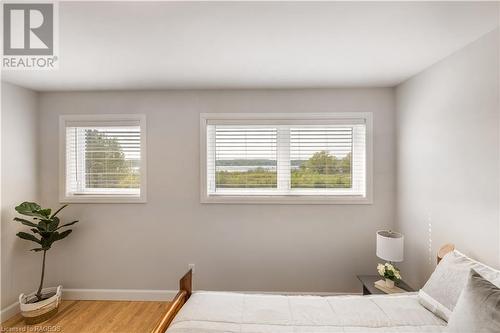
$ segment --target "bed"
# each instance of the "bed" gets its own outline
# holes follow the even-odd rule
[[[427,332],[445,332],[446,322],[422,306],[419,302],[417,293],[362,296],[358,295],[340,296],[324,296],[296,295],[292,296],[263,294],[252,294],[229,292],[207,292],[203,291],[192,293],[191,284],[192,275],[190,270],[180,281],[180,290],[168,310],[151,333],[220,333],[224,332],[261,333],[281,333],[368,332]],[[438,254],[438,262],[447,253],[454,250],[452,246],[448,245],[441,248]]]
[[[330,297],[308,296],[260,295],[251,294],[216,292],[198,292],[193,294],[186,306],[177,315],[166,332],[170,333],[220,333],[224,332],[267,333],[307,333],[342,332],[443,332],[446,323],[421,306],[416,294],[359,296],[334,296]]]

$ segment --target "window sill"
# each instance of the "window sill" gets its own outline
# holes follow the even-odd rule
[[[107,195],[108,196],[102,195],[77,195],[73,196],[65,196],[60,198],[60,203],[147,203],[145,196],[127,196],[111,195],[113,196]]]
[[[368,205],[373,204],[373,199],[363,196],[347,195],[269,195],[204,195],[199,202],[209,204],[283,204],[287,205],[300,204],[313,204],[336,205]]]

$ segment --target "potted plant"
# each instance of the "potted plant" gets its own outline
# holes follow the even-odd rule
[[[14,220],[30,228],[31,233],[25,232],[18,232],[16,235],[22,239],[36,243],[38,245],[30,251],[43,252],[42,266],[40,283],[37,291],[27,295],[21,294],[19,300],[21,312],[27,324],[35,324],[46,320],[57,313],[62,294],[62,286],[50,288],[43,288],[45,272],[46,254],[54,242],[61,240],[68,236],[73,230],[65,229],[79,221],[75,221],[61,225],[57,214],[63,210],[67,205],[64,205],[52,214],[51,209],[43,209],[37,203],[29,202],[25,202],[14,208],[19,214],[30,217],[31,220],[15,217]],[[64,228],[64,232],[60,230]]]
[[[377,268],[379,275],[385,278],[385,283],[387,288],[394,288],[395,284],[395,282],[399,281],[401,278],[400,272],[395,266],[390,263],[386,263],[384,264],[378,264]]]

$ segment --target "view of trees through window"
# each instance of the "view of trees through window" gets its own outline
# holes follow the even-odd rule
[[[336,156],[327,151],[317,151],[308,160],[291,160],[291,188],[352,188],[352,163],[351,152],[342,157]],[[277,160],[259,159],[252,160],[244,159],[236,160],[216,160],[216,184],[217,188],[277,188]]]
[[[291,188],[351,188],[352,184],[351,169],[351,152],[341,158],[335,156],[326,151],[321,151],[313,154],[308,160],[304,161],[297,160],[292,162],[291,183]]]
[[[85,130],[85,183],[87,188],[140,188],[140,160],[137,155],[140,151],[140,144],[137,138],[138,133],[107,133],[92,129]]]

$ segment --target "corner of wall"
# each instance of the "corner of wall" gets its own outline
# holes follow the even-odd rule
[[[18,295],[22,292],[30,291],[35,288],[39,267],[39,257],[30,256],[28,244],[20,243],[15,235],[19,226],[13,223],[9,223],[13,216],[12,207],[22,200],[40,200],[40,179],[39,166],[40,160],[38,143],[39,139],[38,93],[28,89],[1,81],[0,140],[0,218],[1,222],[0,239],[0,254],[1,258],[0,273],[0,304],[2,321],[15,312],[19,308],[15,304]]]
[[[500,263],[500,125],[499,48],[500,42],[497,28],[396,87],[397,157],[397,182],[396,225],[405,235],[406,258],[403,267],[419,286],[424,283],[435,266],[435,253],[444,243],[451,242],[468,255],[493,266]],[[465,157],[475,161],[475,167],[463,162]],[[466,177],[478,175],[474,182],[465,182]],[[486,147],[480,151],[470,148],[474,146]]]

